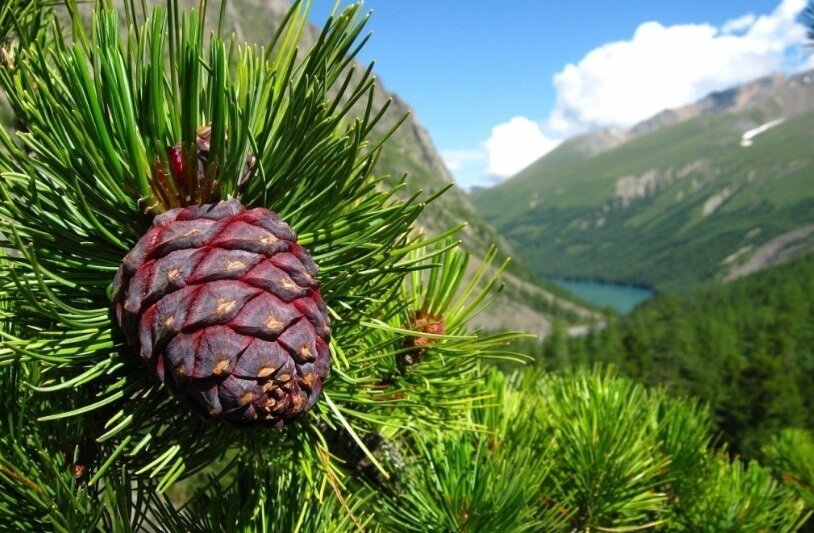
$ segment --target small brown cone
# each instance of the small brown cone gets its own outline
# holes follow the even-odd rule
[[[428,347],[436,343],[437,339],[431,337],[419,336],[410,336],[405,339],[404,346],[406,350],[398,355],[397,360],[397,365],[400,370],[419,363],[423,360],[426,355]],[[423,311],[419,311],[413,315],[407,328],[417,332],[433,335],[443,335],[445,332],[443,316],[433,316]]]

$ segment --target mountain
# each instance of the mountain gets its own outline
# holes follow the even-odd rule
[[[647,285],[660,290],[684,290],[705,282],[732,280],[814,250],[814,154],[810,151],[814,137],[814,72],[787,77],[776,75],[712,94],[689,106],[663,112],[625,131],[592,133],[569,140],[501,185],[473,193],[472,199],[480,214],[494,225],[538,275],[602,280]]]

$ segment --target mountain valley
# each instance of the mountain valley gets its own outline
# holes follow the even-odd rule
[[[712,95],[688,107],[663,112],[625,131],[591,133],[569,140],[501,185],[471,194],[474,204],[487,221],[492,222],[537,275],[551,277],[598,280],[648,286],[660,291],[684,291],[704,283],[732,280],[804,254],[814,248],[814,159],[811,149],[814,138],[814,74],[807,72],[787,78],[777,75]]]

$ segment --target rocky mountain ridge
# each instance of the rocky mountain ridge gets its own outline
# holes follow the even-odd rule
[[[781,117],[792,117],[814,109],[814,69],[789,76],[774,74],[723,90],[714,92],[693,103],[673,109],[666,109],[626,129],[605,129],[580,135],[566,141],[586,155],[593,156],[621,145],[636,138],[700,116],[728,113],[740,113],[758,110]]]
[[[501,185],[471,195],[478,211],[500,231],[539,275],[593,279],[648,285],[657,289],[686,290],[701,283],[730,280],[814,250],[812,232],[803,230],[814,222],[814,158],[808,149],[814,141],[814,71],[787,77],[776,75],[712,94],[691,105],[663,112],[625,131],[590,133],[566,142]]]

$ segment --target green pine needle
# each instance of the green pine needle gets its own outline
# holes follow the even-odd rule
[[[239,449],[258,461],[296,450],[303,434],[320,435],[321,428],[341,428],[377,461],[361,440],[386,428],[404,428],[445,420],[454,428],[468,425],[460,416],[481,395],[473,389],[485,357],[506,357],[503,347],[514,335],[484,337],[464,329],[465,321],[484,306],[495,283],[482,271],[471,284],[464,284],[460,271],[469,259],[447,238],[459,228],[424,238],[413,227],[428,198],[397,199],[403,184],[390,189],[373,171],[385,138],[371,144],[367,139],[389,106],[374,106],[375,84],[371,68],[359,72],[352,62],[366,39],[361,37],[366,18],[359,3],[335,13],[311,48],[301,51],[298,44],[307,20],[307,3],[295,5],[266,47],[239,44],[219,34],[208,35],[205,10],[182,11],[174,0],[147,12],[126,1],[123,17],[103,1],[88,23],[76,2],[66,2],[72,37],[64,37],[63,19],[50,9],[36,10],[37,39],[12,39],[0,82],[19,123],[15,131],[0,130],[0,230],[7,244],[0,252],[1,370],[23,367],[27,376],[14,382],[40,403],[33,426],[38,432],[76,420],[91,421],[84,431],[99,451],[88,467],[89,484],[96,487],[120,472],[163,493]],[[276,211],[296,230],[320,266],[322,293],[333,317],[331,351],[335,372],[325,384],[325,397],[309,415],[279,432],[260,432],[269,442],[258,447],[258,436],[201,419],[153,378],[126,346],[111,317],[110,284],[123,256],[145,232],[155,214],[175,207],[230,198]],[[436,338],[426,363],[403,375],[394,375],[394,363],[406,340],[415,336],[404,318],[425,302],[433,302],[432,312],[449,313],[450,331]],[[319,437],[302,467],[328,475],[339,493],[342,460]],[[440,292],[430,291],[416,299],[409,281],[417,272],[442,270]],[[198,180],[197,137],[208,126],[209,156]]]

